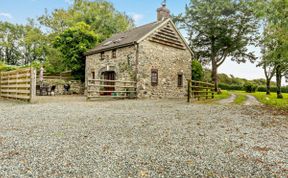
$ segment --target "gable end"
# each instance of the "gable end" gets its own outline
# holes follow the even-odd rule
[[[149,37],[148,38],[149,41],[157,43],[168,46],[179,49],[184,50],[186,49],[184,44],[181,38],[173,27],[172,23],[170,22],[169,22],[161,28],[159,29],[153,34]]]

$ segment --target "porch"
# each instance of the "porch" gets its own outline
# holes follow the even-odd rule
[[[102,79],[88,79],[87,90],[87,100],[90,100],[100,98],[123,98],[133,99],[137,97],[136,84],[138,84],[134,81],[111,80]]]

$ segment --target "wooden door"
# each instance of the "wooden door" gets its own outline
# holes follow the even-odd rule
[[[115,87],[111,86],[116,84],[114,83],[116,82],[104,82],[104,85],[112,85],[110,86],[104,87],[104,91],[112,91],[110,92],[104,93],[104,95],[108,95],[111,96],[113,92],[114,90],[115,92]],[[115,72],[113,71],[106,71],[108,72],[103,72],[104,80],[115,80]]]

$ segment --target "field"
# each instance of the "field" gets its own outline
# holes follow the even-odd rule
[[[265,94],[267,93],[263,92],[247,93],[243,91],[227,91],[227,93],[233,94],[237,95],[237,97],[234,101],[235,104],[244,104],[247,99],[246,95],[251,95],[255,97],[259,102],[269,107],[280,109],[288,110],[288,95],[287,93],[283,93],[283,99],[277,99],[277,97],[276,93],[271,93],[271,95],[267,95]],[[226,93],[219,97],[224,97],[227,95]]]
[[[202,104],[187,103],[183,100],[125,100],[86,102],[84,98],[79,97],[73,98],[62,98],[52,97],[52,101],[44,99],[35,104],[27,104],[0,100],[0,144],[1,148],[0,157],[0,177],[152,177],[281,177],[285,177],[288,173],[288,137],[287,133],[288,123],[286,116],[275,116],[256,107],[236,105]]]
[[[256,97],[260,102],[266,105],[275,107],[281,109],[288,109],[288,94],[283,94],[284,99],[277,99],[277,97],[276,93],[271,93],[271,95],[266,95],[266,93],[264,92],[258,92],[251,94]]]

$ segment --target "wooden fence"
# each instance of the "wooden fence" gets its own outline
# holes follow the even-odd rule
[[[94,98],[136,98],[136,82],[134,81],[127,81],[111,80],[93,79],[89,79],[88,82],[87,95],[87,99],[90,100]]]
[[[187,79],[188,85],[188,97],[187,101],[190,102],[192,98],[193,99],[196,99],[200,100],[201,98],[205,99],[214,98],[214,92],[215,94],[214,88],[214,84],[200,81],[188,80]]]
[[[36,71],[32,68],[26,68],[24,69],[19,69],[11,71],[5,72],[1,72],[0,75],[0,97],[12,99],[21,100],[32,102],[36,94]]]
[[[43,78],[45,80],[52,80],[50,79],[57,80],[74,80],[74,78],[71,73],[72,72],[67,71],[69,72],[64,72],[56,74],[52,74],[46,73],[44,71]],[[38,71],[38,75],[40,75],[40,71]],[[38,77],[37,80],[38,81],[39,81]]]

